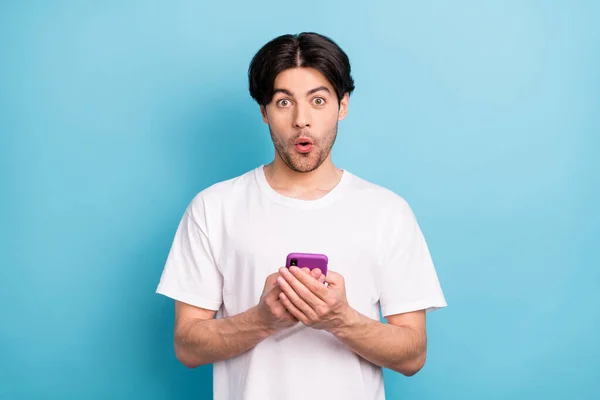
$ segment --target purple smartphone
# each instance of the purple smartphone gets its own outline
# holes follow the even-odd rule
[[[309,268],[312,272],[312,269],[319,268],[324,275],[328,274],[327,273],[328,262],[328,258],[325,254],[302,253],[292,253],[288,254],[286,261],[286,267],[296,266],[300,268]]]

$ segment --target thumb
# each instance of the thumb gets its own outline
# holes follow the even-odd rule
[[[264,291],[271,289],[276,286],[276,280],[279,275],[280,275],[279,272],[278,272],[270,274],[267,278],[266,277],[265,284],[263,290],[266,290]]]
[[[344,285],[344,279],[342,275],[338,273],[331,270],[329,270],[326,276],[326,280],[327,284],[333,288],[340,287]]]

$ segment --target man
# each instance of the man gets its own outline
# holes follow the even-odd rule
[[[277,37],[257,52],[249,67],[249,91],[259,105],[263,121],[268,124],[275,151],[274,161],[235,178],[217,183],[199,193],[190,203],[178,227],[157,291],[175,300],[175,352],[179,360],[190,368],[214,362],[214,398],[255,400],[384,399],[382,366],[410,377],[421,369],[426,359],[426,312],[447,306],[426,243],[409,205],[399,195],[334,166],[330,153],[338,131],[338,121],[345,119],[354,85],[347,55],[329,38],[313,33]],[[325,277],[319,269],[282,267],[288,254],[294,252],[327,254],[330,268]],[[380,310],[388,323],[380,323]]]

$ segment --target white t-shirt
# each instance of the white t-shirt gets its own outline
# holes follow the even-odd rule
[[[411,209],[405,200],[391,191],[345,171],[336,187],[319,200],[302,200],[286,197],[273,190],[265,178],[263,165],[235,178],[215,184],[199,193],[190,203],[178,227],[157,291],[166,296],[199,307],[217,311],[216,318],[232,316],[247,310],[259,302],[266,277],[285,264],[286,256],[293,252],[323,253],[329,257],[329,269],[344,275],[348,301],[351,307],[374,320],[379,320],[381,311],[384,316],[423,309],[430,311],[447,305],[426,243]],[[298,325],[271,336],[240,356],[214,364],[214,400],[298,400],[341,399],[380,400],[385,398],[382,369],[359,356],[328,332]]]

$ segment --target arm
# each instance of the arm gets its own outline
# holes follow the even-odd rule
[[[235,357],[250,349],[269,336],[271,332],[260,318],[256,306],[247,311],[228,318],[214,319],[215,311],[200,308],[184,303],[176,302],[175,353],[180,362],[191,369],[201,365],[208,364]]]
[[[387,317],[388,325],[362,315],[353,309],[349,309],[348,316],[341,326],[330,331],[356,353],[372,363],[398,372],[406,376],[411,376],[417,373],[424,365],[426,357],[426,351],[427,343],[425,329],[425,311],[418,311],[394,315]]]
[[[326,280],[329,284],[328,288],[321,284],[312,276],[293,267],[288,271],[280,269],[281,276],[277,281],[282,290],[280,297],[284,306],[302,323],[313,328],[327,330],[361,356],[374,364],[394,370],[410,377],[418,372],[424,364],[426,352],[425,310],[389,316],[387,325],[362,315],[350,307],[347,301],[344,277],[333,271],[329,271]]]
[[[268,337],[279,330],[287,328],[297,324],[298,320],[288,312],[279,299],[280,288],[275,284],[278,273],[267,276],[259,304],[246,311],[231,317],[214,319],[215,311],[200,308],[180,302],[176,302],[175,333],[175,350],[177,358],[187,367],[192,368],[202,365],[233,358],[249,350]],[[320,282],[324,282],[324,276]]]
[[[404,199],[397,197],[386,211],[386,236],[384,240],[385,256],[377,270],[381,311],[386,317],[388,324],[383,324],[377,320],[365,317],[346,305],[345,296],[340,296],[347,312],[341,314],[339,327],[330,331],[343,342],[364,358],[378,365],[389,368],[407,376],[412,376],[424,366],[427,349],[426,320],[426,311],[446,306],[446,304],[427,244],[412,209]],[[408,309],[421,311],[404,312]]]

